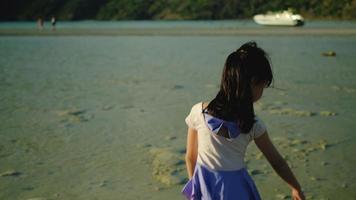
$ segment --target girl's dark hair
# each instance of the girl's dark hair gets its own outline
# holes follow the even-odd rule
[[[209,114],[227,121],[234,121],[238,122],[241,133],[248,133],[251,129],[255,121],[255,117],[253,105],[252,92],[251,85],[252,81],[257,84],[262,83],[269,87],[272,82],[273,76],[268,56],[263,49],[259,48],[255,42],[249,42],[244,44],[238,49],[230,54],[227,58],[224,67],[221,80],[220,89],[217,95],[209,104],[206,108]]]

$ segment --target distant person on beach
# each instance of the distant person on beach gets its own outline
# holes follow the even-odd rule
[[[52,30],[55,31],[56,29],[56,19],[53,15],[51,19]]]
[[[44,23],[42,18],[40,16],[37,21],[37,26],[39,30],[43,30],[44,27]]]
[[[255,115],[253,104],[261,98],[263,90],[271,85],[273,78],[272,71],[268,57],[264,50],[258,47],[255,42],[248,42],[232,53],[227,57],[223,70],[220,87],[216,97],[209,102],[200,102],[192,106],[190,113],[185,119],[188,129],[186,153],[186,164],[189,180],[182,189],[183,195],[190,200],[202,199],[207,200],[260,200],[261,198],[255,183],[247,171],[244,159],[247,146],[253,140],[276,172],[290,187],[293,200],[305,200],[301,187],[288,165],[272,143],[268,135],[266,126],[262,120]]]

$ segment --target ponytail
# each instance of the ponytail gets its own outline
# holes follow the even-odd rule
[[[272,73],[270,65],[266,55],[262,49],[258,48],[256,42],[250,42],[243,45],[238,49],[230,54],[227,58],[224,66],[221,80],[220,89],[214,99],[208,104],[207,109],[209,114],[227,121],[234,121],[238,123],[242,133],[248,133],[252,127],[255,121],[255,115],[253,106],[252,91],[251,84],[252,80],[256,80],[259,82],[265,82],[269,85],[272,81]]]

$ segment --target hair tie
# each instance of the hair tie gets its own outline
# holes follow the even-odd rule
[[[235,52],[237,52],[240,58],[241,59],[245,59],[247,56],[248,55],[246,50],[242,49],[239,49]]]

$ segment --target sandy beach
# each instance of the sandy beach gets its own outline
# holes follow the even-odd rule
[[[211,28],[113,28],[87,29],[60,28],[55,32],[13,28],[0,28],[0,199],[22,200],[39,199],[55,200],[59,199],[94,200],[100,199],[111,200],[122,199],[126,200],[149,199],[155,200],[182,199],[180,191],[187,178],[184,160],[187,127],[183,121],[193,104],[202,101],[209,101],[217,92],[221,70],[226,56],[244,42],[254,40],[268,52],[272,61],[275,79],[274,87],[266,90],[261,101],[255,104],[255,112],[267,125],[270,137],[292,168],[304,188],[307,198],[316,200],[335,199],[352,200],[356,195],[354,167],[356,160],[352,154],[355,150],[356,88],[355,69],[356,38],[355,29],[349,27],[336,29],[326,28],[251,28],[247,29]],[[252,142],[245,159],[248,168],[264,200],[290,199],[290,190],[276,174]],[[335,51],[335,56],[323,56],[324,52]],[[197,26],[194,21],[189,26]]]

